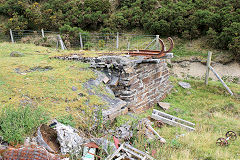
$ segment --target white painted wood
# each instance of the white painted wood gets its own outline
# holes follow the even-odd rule
[[[232,97],[234,95],[232,91],[230,89],[220,77],[214,69],[210,66],[209,67],[209,68],[215,75],[220,81],[230,94]]]
[[[170,119],[168,119],[164,117],[158,116],[160,115],[152,114],[151,118],[152,118],[156,120],[160,120],[165,123],[173,126],[178,126],[190,131],[195,131],[195,129],[186,125],[182,124],[178,122],[173,121]]]
[[[144,49],[146,50],[155,40],[156,42],[156,39],[153,39]],[[159,42],[158,41],[158,43],[159,43]]]
[[[210,69],[209,71],[209,67],[211,63],[212,52],[209,51],[208,54],[207,62],[206,66],[206,70],[205,81],[205,85],[208,85],[209,73]]]
[[[14,43],[14,39],[13,34],[11,28],[10,31],[11,42]]]
[[[156,42],[156,50],[160,50],[159,46],[160,48],[159,43],[159,35],[156,35],[156,40],[155,38]]]
[[[43,28],[42,30],[41,28],[42,37],[44,38],[45,37],[44,32]]]
[[[83,45],[82,36],[80,32],[79,35],[80,45],[81,49],[83,49]]]
[[[117,32],[116,41],[116,49],[120,48],[119,47],[119,32]]]
[[[129,149],[125,148],[121,149],[123,150],[141,159],[143,159],[143,157],[134,152]]]
[[[59,42],[62,50],[63,50],[67,49],[60,35],[57,35],[57,39]]]
[[[152,160],[153,160],[155,159],[146,153],[135,148],[128,144],[123,145],[131,149],[132,150],[137,152],[143,155],[145,156],[143,157],[146,157]]]
[[[195,124],[193,123],[179,118],[166,113],[160,111],[155,109],[153,109],[153,113],[160,116],[173,120],[174,118],[174,122],[176,120],[180,122],[180,123],[184,123],[191,126],[195,126]]]
[[[121,150],[122,150],[125,143],[123,143],[113,154],[108,156],[106,159],[107,160],[112,160],[120,151]]]

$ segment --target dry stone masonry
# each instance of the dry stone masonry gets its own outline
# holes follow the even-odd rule
[[[103,56],[99,57],[91,58],[82,57],[77,55],[70,55],[72,56],[60,57],[56,57],[60,59],[77,60],[91,63],[91,67],[99,70],[105,74],[106,78],[103,78],[105,83],[111,88],[114,93],[116,97],[127,102],[127,106],[128,110],[138,113],[150,108],[155,104],[161,101],[168,94],[172,87],[169,81],[169,73],[166,61],[165,59],[145,59],[141,56],[131,57],[127,55],[125,56]]]

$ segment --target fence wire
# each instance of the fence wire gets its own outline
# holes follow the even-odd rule
[[[78,36],[74,35],[74,37],[70,35],[66,34],[61,34],[61,36],[59,32],[46,31],[42,30],[38,31],[28,30],[12,30],[12,37],[14,42],[27,43],[33,43],[39,45],[50,47],[60,47],[57,36],[60,35],[67,49],[73,49],[96,50],[107,50],[111,51],[118,50],[128,50],[151,49],[157,49],[156,42],[156,35],[139,35],[135,34],[115,33],[79,33]],[[0,39],[3,41],[11,41],[10,33],[8,35],[2,36],[5,38],[1,38],[1,29],[0,31]]]

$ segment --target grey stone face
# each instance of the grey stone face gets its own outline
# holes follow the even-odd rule
[[[116,97],[119,98],[127,103],[127,107],[129,111],[137,112],[141,112],[153,106],[157,103],[161,101],[170,91],[172,87],[168,80],[170,75],[165,59],[146,59],[142,56],[128,57],[130,56],[103,56],[99,57],[91,58],[82,57],[78,57],[77,60],[84,62],[89,62],[91,65],[91,67],[98,70],[98,78],[95,80],[91,80],[87,83],[85,85],[86,88],[92,88],[92,86],[97,86],[103,82],[110,87]],[[112,112],[110,117],[114,117],[120,113]],[[68,57],[56,57],[62,59],[69,59]],[[98,95],[104,98],[108,101],[104,95]],[[93,93],[93,92],[89,90],[89,93]],[[109,101],[109,104],[113,103]],[[73,59],[72,55],[70,58]]]

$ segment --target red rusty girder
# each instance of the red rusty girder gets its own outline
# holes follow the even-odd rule
[[[173,39],[170,37],[168,37],[168,41],[170,42],[170,47],[166,52],[165,50],[165,46],[164,42],[160,39],[159,40],[159,44],[161,45],[161,49],[160,51],[156,50],[128,50],[128,54],[134,56],[146,56],[146,58],[160,58],[166,55],[166,53],[168,53],[172,51],[174,44]]]

